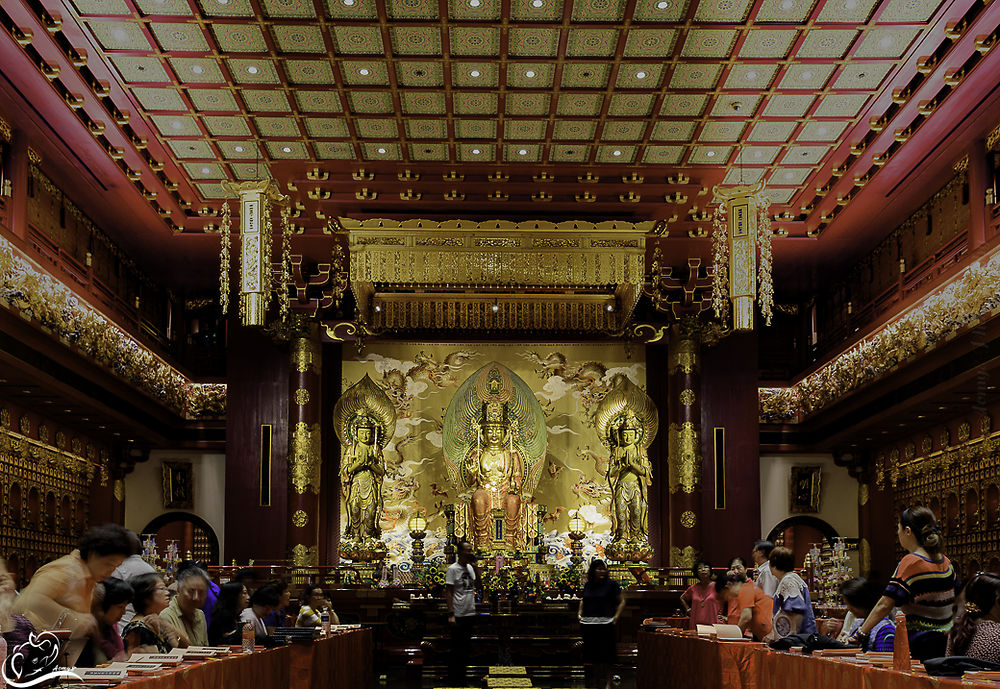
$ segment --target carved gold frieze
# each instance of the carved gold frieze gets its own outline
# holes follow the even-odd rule
[[[696,515],[693,511],[687,510],[682,513],[680,517],[680,521],[681,525],[685,528],[693,528],[697,523],[697,519]]]
[[[692,568],[699,558],[699,552],[692,546],[686,546],[682,548],[673,545],[670,549],[670,567],[688,569]]]
[[[310,425],[300,422],[295,424],[290,435],[288,455],[289,480],[296,493],[303,494],[310,491],[318,495],[320,483],[320,440],[321,436],[320,425],[317,423]]]
[[[405,222],[340,219],[340,226],[348,231],[351,250],[350,277],[356,300],[365,312],[365,322],[376,330],[393,329],[457,328],[479,330],[520,330],[551,329],[617,332],[622,329],[637,301],[644,279],[645,233],[651,230],[653,223],[567,223],[494,221],[483,223],[457,221],[438,223],[420,220]]]
[[[684,389],[680,394],[679,399],[682,405],[687,406],[692,406],[696,399],[694,391],[691,389]]]
[[[671,495],[681,490],[687,494],[694,493],[701,481],[701,461],[700,440],[698,431],[693,422],[685,422],[680,424],[674,423],[670,424],[668,430],[668,466],[669,488]]]
[[[294,512],[292,516],[291,521],[293,525],[298,528],[302,528],[306,526],[309,521],[307,513],[303,510],[299,509]]]
[[[293,566],[297,568],[308,567],[314,567],[318,565],[318,546],[306,546],[302,544],[297,544],[292,548],[291,555],[291,562]]]
[[[304,406],[309,403],[310,399],[310,395],[308,390],[304,388],[298,388],[293,394],[293,399],[295,404],[299,406]]]

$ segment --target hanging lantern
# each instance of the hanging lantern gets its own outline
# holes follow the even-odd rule
[[[270,212],[272,204],[285,205],[289,198],[281,194],[277,185],[271,179],[245,182],[224,182],[223,188],[240,199],[240,267],[239,310],[241,322],[244,326],[264,326],[272,289],[272,273],[271,258],[273,238]],[[222,300],[224,314],[228,303],[229,246],[230,218],[228,203],[223,207],[221,276]],[[283,228],[283,236],[288,234],[286,222]],[[287,306],[284,299],[281,306]],[[288,289],[282,284],[281,289]]]
[[[769,213],[770,201],[762,194],[763,184],[762,180],[755,186],[715,187],[713,191],[720,204],[715,210],[713,244],[713,308],[717,317],[725,320],[728,316],[732,302],[733,330],[752,330],[754,326],[754,303],[756,299],[767,326],[771,324],[773,297],[771,246],[771,229]]]

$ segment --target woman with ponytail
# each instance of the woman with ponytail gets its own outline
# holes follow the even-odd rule
[[[965,587],[964,596],[964,611],[957,617],[948,639],[947,656],[956,655],[967,656],[1000,664],[1000,575],[981,572],[974,576]]]
[[[882,619],[889,615],[894,607],[899,607],[905,615],[911,656],[919,660],[944,656],[954,610],[956,575],[951,563],[943,552],[943,540],[933,512],[925,506],[907,508],[901,515],[897,527],[898,542],[908,553],[901,561],[878,603],[852,637],[853,642],[863,643]]]

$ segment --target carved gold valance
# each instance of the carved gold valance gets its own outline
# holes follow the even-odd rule
[[[588,331],[615,331],[621,329],[635,305],[644,280],[645,234],[652,230],[653,223],[594,223],[502,222],[474,223],[462,221],[439,223],[417,220],[404,223],[381,220],[354,221],[341,217],[340,226],[348,231],[351,257],[350,278],[357,302],[368,322],[377,328],[456,328],[482,330],[562,329]]]

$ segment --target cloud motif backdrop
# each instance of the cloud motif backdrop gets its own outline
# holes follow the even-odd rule
[[[425,547],[429,559],[441,558],[445,540],[444,505],[453,503],[459,491],[448,478],[443,451],[443,426],[446,408],[460,385],[486,363],[496,359],[526,381],[543,408],[548,434],[547,452],[533,502],[546,506],[545,535],[548,562],[560,565],[569,563],[568,517],[577,508],[590,526],[584,548],[586,557],[602,555],[610,527],[608,486],[605,477],[608,456],[593,427],[593,415],[600,401],[623,375],[645,390],[645,365],[643,349],[634,349],[629,359],[624,345],[505,343],[393,343],[370,345],[360,357],[344,358],[342,392],[367,374],[385,390],[397,410],[396,430],[384,450],[387,471],[383,487],[384,510],[380,521],[391,564],[408,564],[411,542],[406,523],[417,508],[425,510],[429,527]]]

